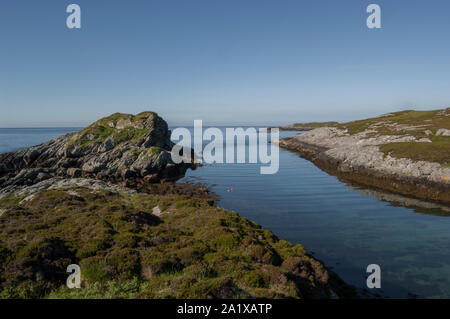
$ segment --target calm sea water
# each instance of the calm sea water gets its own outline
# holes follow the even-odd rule
[[[294,243],[300,243],[348,282],[365,289],[366,266],[370,264],[380,264],[382,273],[381,280],[383,288],[372,291],[388,297],[407,298],[412,294],[424,298],[450,298],[450,221],[449,214],[443,211],[434,210],[433,214],[419,213],[413,209],[399,206],[367,196],[362,188],[345,184],[317,168],[311,163],[288,151],[280,149],[280,169],[276,175],[260,175],[258,164],[220,164],[206,165],[194,171],[189,171],[184,180],[197,181],[210,185],[221,197],[220,205],[254,221],[271,230],[279,237]],[[0,152],[5,152],[36,144],[77,129],[65,128],[63,129],[0,129]],[[280,132],[281,137],[293,136],[297,132]]]

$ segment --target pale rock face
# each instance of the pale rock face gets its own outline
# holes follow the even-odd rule
[[[450,130],[446,129],[442,129],[444,128],[440,129],[439,129],[436,134],[438,136],[450,136]]]
[[[124,128],[132,126],[132,123],[130,119],[120,119],[117,123],[115,127],[118,129],[124,129]]]
[[[343,171],[348,171],[355,167],[363,167],[375,170],[384,174],[389,175],[408,176],[422,178],[433,181],[450,185],[450,168],[443,168],[441,164],[437,163],[421,161],[414,161],[410,159],[402,158],[394,158],[379,151],[379,146],[384,144],[398,142],[431,142],[429,138],[417,139],[412,136],[394,136],[384,135],[375,137],[365,138],[371,131],[366,131],[352,135],[350,135],[344,130],[336,128],[322,127],[296,136],[292,138],[299,142],[321,147],[325,149],[325,154],[339,161],[339,169]]]
[[[159,217],[163,214],[160,208],[158,207],[160,206],[155,206],[152,211],[153,214]]]
[[[21,200],[19,204],[21,204],[21,205],[32,200],[34,197],[33,193],[32,195],[30,195],[26,197],[22,200]]]

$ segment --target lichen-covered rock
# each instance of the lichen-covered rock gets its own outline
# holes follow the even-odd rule
[[[439,129],[436,134],[438,136],[450,136],[450,130],[448,129],[447,129],[441,128],[443,129]]]
[[[170,131],[165,121],[154,112],[144,112],[136,115],[116,113],[110,116],[99,120],[79,132],[65,135],[40,145],[10,153],[0,154],[0,187],[4,188],[11,185],[30,185],[57,176],[79,178],[77,177],[92,178],[118,183],[129,186],[137,186],[141,184],[157,182],[161,180],[175,178],[183,175],[190,164],[173,164],[170,153],[173,144],[170,140]]]

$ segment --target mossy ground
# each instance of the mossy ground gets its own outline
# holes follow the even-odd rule
[[[184,195],[155,195],[139,194],[131,195],[106,191],[94,191],[84,188],[74,188],[70,190],[42,190],[29,201],[22,201],[23,197],[0,200],[0,206],[5,212],[0,218],[0,298],[192,298],[219,297],[228,289],[238,289],[233,297],[259,297],[278,298],[314,297],[315,278],[307,280],[300,291],[294,281],[285,276],[286,272],[280,265],[285,261],[298,256],[312,267],[323,267],[316,261],[307,255],[303,247],[279,240],[269,231],[235,213],[215,206],[209,198],[201,198]],[[82,274],[82,289],[71,289],[65,288],[66,267],[72,263],[80,264]],[[156,205],[164,212],[159,217],[151,213]]]
[[[347,129],[350,134],[355,134],[376,127],[377,134],[388,135],[407,134],[421,138],[422,137],[428,137],[425,133],[426,130],[431,130],[434,135],[438,129],[448,127],[450,124],[450,118],[439,113],[446,110],[418,111],[406,110],[406,111],[392,113],[388,115],[356,121],[340,124],[338,127]],[[404,130],[395,128],[398,125],[403,125],[406,127],[418,127]]]
[[[115,127],[120,120],[129,120],[132,122],[137,122],[145,118],[151,118],[157,116],[156,113],[150,112],[142,112],[142,113],[135,115],[119,113],[115,113],[107,117],[102,118],[79,132],[73,135],[68,147],[77,146],[84,148],[94,143],[103,143],[108,137],[112,135],[116,144],[127,142],[131,143],[132,142],[137,141],[145,135],[148,131],[148,129],[132,127],[132,126],[121,129],[116,129]]]
[[[441,163],[443,165],[440,167],[450,167],[450,141],[448,142],[434,142],[430,143],[426,142],[418,142],[414,143],[410,142],[398,143],[391,143],[380,146],[380,151],[393,157],[402,158],[408,158],[420,161],[424,161]]]

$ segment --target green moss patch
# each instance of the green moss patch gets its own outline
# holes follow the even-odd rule
[[[130,143],[138,141],[148,132],[148,129],[130,126],[118,129],[116,127],[120,120],[128,120],[134,123],[138,123],[144,120],[151,121],[158,115],[153,112],[143,112],[137,115],[115,113],[99,120],[75,134],[74,134],[69,142],[68,147],[78,146],[84,148],[94,143],[103,143],[109,136],[113,136],[115,144],[118,144],[126,142]]]
[[[450,166],[450,142],[435,142],[431,143],[409,142],[405,142],[403,143],[391,143],[380,146],[380,151],[393,157],[400,158],[407,158],[419,161],[437,162],[445,166]]]

